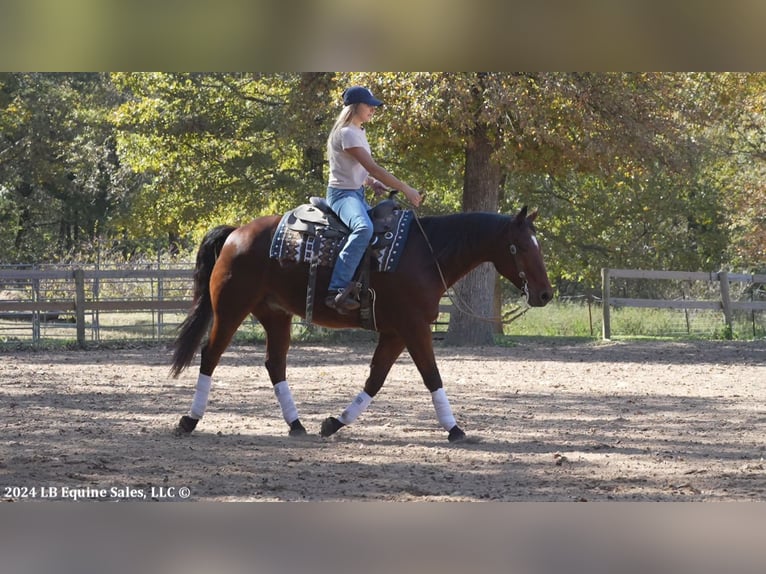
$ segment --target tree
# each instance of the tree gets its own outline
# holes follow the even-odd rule
[[[721,96],[716,109],[723,109],[726,113],[720,113],[722,119],[710,131],[724,152],[706,166],[705,173],[707,181],[721,189],[728,190],[723,195],[725,228],[731,236],[726,248],[726,258],[732,266],[752,272],[764,272],[766,266],[766,73],[752,74],[728,74],[717,76],[709,80],[718,82]]]
[[[209,228],[222,222],[243,223],[260,214],[277,212],[305,199],[306,181],[317,176],[306,172],[301,150],[286,133],[287,101],[291,91],[300,80],[296,74],[113,74],[115,83],[128,94],[128,99],[115,113],[120,157],[145,178],[145,183],[132,201],[134,213],[142,214],[140,218],[126,219],[122,222],[129,234],[152,240],[193,236],[193,243]]]
[[[501,166],[493,159],[493,154],[497,151],[491,125],[478,119],[466,138],[465,151],[465,162],[462,204],[463,211],[497,212],[501,179]],[[479,317],[464,313],[456,313],[451,316],[447,340],[451,344],[473,344],[484,345],[493,343],[494,333],[491,324],[480,317],[488,317],[496,311],[494,294],[497,275],[491,264],[482,264],[466,276],[455,287],[456,296],[462,300],[468,300],[470,307]],[[478,83],[472,90],[476,111],[480,110],[483,103],[482,94],[481,75]]]
[[[287,96],[284,126],[281,135],[286,139],[294,141],[298,149],[302,150],[302,170],[307,186],[315,185],[321,190],[327,185],[326,154],[326,141],[330,127],[334,121],[332,99],[337,90],[336,73],[318,72],[301,73]],[[317,195],[323,195],[322,190]]]
[[[112,130],[106,120],[106,110],[115,104],[117,97],[103,74],[33,74],[4,74],[0,79],[0,129],[2,136],[0,147],[0,252],[5,262],[32,262],[66,258],[95,240],[107,220],[121,186]]]
[[[385,133],[389,157],[396,157],[411,172],[426,157],[433,158],[429,165],[449,164],[463,167],[451,171],[462,185],[462,209],[498,210],[500,182],[505,182],[503,207],[512,212],[531,196],[546,213],[542,220],[556,229],[576,226],[571,214],[548,195],[526,196],[511,186],[522,178],[548,178],[548,182],[575,181],[587,176],[596,184],[589,188],[589,205],[612,205],[605,182],[645,178],[654,165],[666,170],[678,169],[696,146],[684,129],[685,107],[683,76],[662,74],[438,73],[430,74],[382,74],[350,76],[349,81],[370,85],[381,92],[387,108]],[[451,321],[451,341],[482,345],[492,339],[490,325],[467,316]],[[488,276],[474,284],[474,278],[467,278],[467,288],[456,288],[478,314],[491,315],[493,281]],[[580,234],[582,244],[597,244],[597,238],[587,236],[587,226]],[[569,237],[550,235],[565,245]],[[434,180],[421,176],[421,181],[428,184]],[[491,273],[481,268],[477,274]],[[581,267],[574,274],[584,274]]]
[[[452,165],[443,174],[427,176],[428,171],[419,175],[420,183],[440,187],[461,183],[462,192],[458,197],[463,211],[497,211],[502,170],[495,156],[502,143],[503,126],[495,112],[505,108],[500,100],[496,101],[497,107],[488,106],[491,95],[495,93],[497,77],[484,73],[471,74],[391,74],[359,78],[360,82],[375,86],[383,92],[386,108],[388,144],[380,147],[392,150],[388,155],[403,158],[398,163],[413,172],[428,157],[434,158],[430,165]],[[491,266],[481,265],[455,286],[457,296],[467,301],[469,307],[479,316],[492,315],[495,272]],[[456,314],[451,318],[448,339],[453,344],[489,344],[494,339],[491,324],[466,314]]]
[[[476,210],[515,213],[524,204],[540,209],[539,232],[552,280],[562,288],[589,289],[597,283],[601,266],[706,269],[727,266],[762,271],[766,266],[765,114],[766,74],[514,73],[92,74],[0,74],[0,256],[4,262],[42,262],[89,256],[96,242],[121,250],[127,256],[172,243],[192,251],[204,231],[221,223],[240,223],[263,213],[279,213],[313,195],[323,195],[326,183],[325,142],[346,85],[368,84],[386,103],[366,130],[377,161],[426,194],[421,214]],[[492,270],[480,269],[455,288],[479,315],[494,315]],[[450,340],[481,345],[492,340],[491,325],[456,315]]]
[[[520,173],[508,178],[506,186],[525,202],[545,204],[545,216],[541,221],[543,242],[555,246],[548,258],[550,273],[564,284],[598,285],[600,267],[630,267],[664,269],[717,269],[727,263],[727,246],[739,245],[734,226],[727,224],[727,205],[739,196],[732,175],[753,182],[758,180],[752,159],[733,152],[734,147],[726,142],[735,132],[731,126],[735,118],[748,116],[743,100],[748,92],[743,86],[754,82],[753,76],[712,74],[606,75],[580,77],[591,109],[608,110],[614,127],[603,133],[608,123],[585,117],[586,122],[571,121],[568,125],[596,126],[581,131],[592,135],[582,142],[595,149],[603,148],[604,156],[592,167],[580,162],[546,173]],[[618,136],[621,131],[627,133],[622,142]]]

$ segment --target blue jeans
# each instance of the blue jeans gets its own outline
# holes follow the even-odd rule
[[[373,234],[373,226],[368,213],[369,206],[365,199],[363,187],[355,190],[340,189],[328,187],[326,197],[329,204],[345,225],[352,231],[340,252],[330,280],[329,289],[331,293],[344,289],[352,280],[354,274],[362,259]]]

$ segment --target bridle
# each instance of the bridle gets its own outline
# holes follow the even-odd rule
[[[528,307],[529,292],[528,287],[528,283],[526,278],[526,274],[519,260],[518,253],[518,249],[515,244],[511,243],[509,247],[510,252],[513,256],[515,264],[517,270],[519,270],[518,275],[523,283],[522,289],[521,289],[524,296],[525,303],[526,303]]]
[[[521,290],[523,295],[523,305],[520,305],[503,315],[503,316],[499,322],[502,324],[508,324],[519,318],[530,309],[529,300],[529,289],[526,274],[520,261],[518,254],[518,248],[513,242],[509,246],[509,250],[514,260],[515,266],[518,271],[518,276],[522,282]]]
[[[529,310],[529,290],[525,272],[520,264],[518,256],[518,249],[516,245],[512,243],[509,245],[509,249],[514,259],[519,278],[523,281],[522,290],[524,298],[523,305],[519,306],[500,317],[487,317],[480,315],[473,310],[468,303],[461,299],[449,289],[438,259],[421,223],[420,218],[414,208],[408,206],[413,212],[414,218],[425,240],[434,261],[447,296],[458,311],[478,320],[485,322],[489,322],[499,324],[508,324],[519,318]]]

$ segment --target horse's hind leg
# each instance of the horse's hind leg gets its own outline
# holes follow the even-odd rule
[[[176,433],[180,435],[192,433],[200,419],[204,416],[208,402],[209,394],[212,383],[212,374],[218,364],[223,353],[231,341],[237,329],[247,315],[247,311],[243,310],[239,313],[225,318],[218,312],[214,313],[214,318],[209,337],[201,352],[201,360],[197,383],[189,414],[182,416],[176,429]]]
[[[398,335],[382,333],[372,359],[369,376],[365,384],[364,388],[342,413],[339,418],[329,417],[323,421],[320,432],[321,436],[328,437],[347,425],[352,423],[369,405],[374,397],[380,390],[392,366],[406,346]]]
[[[290,427],[289,436],[303,436],[307,434],[300,420],[297,408],[293,400],[286,376],[287,353],[290,347],[292,315],[272,310],[262,313],[258,313],[257,317],[266,331],[267,344],[265,365],[274,389],[275,394],[285,420]]]

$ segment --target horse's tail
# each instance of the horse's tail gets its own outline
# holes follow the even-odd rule
[[[209,329],[212,318],[212,308],[209,287],[209,283],[216,260],[226,239],[236,228],[232,226],[219,226],[208,232],[204,238],[198,250],[193,278],[194,284],[193,304],[186,318],[179,327],[179,333],[174,343],[174,352],[171,370],[171,375],[175,378],[190,365],[203,338]]]

